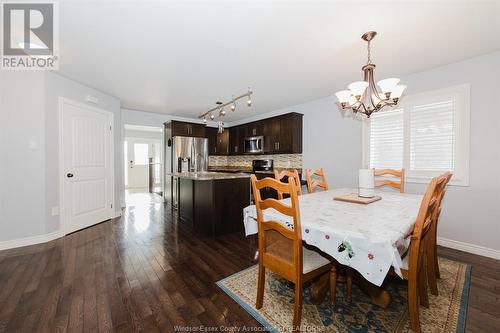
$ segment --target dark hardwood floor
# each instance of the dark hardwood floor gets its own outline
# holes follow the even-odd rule
[[[261,327],[256,321],[216,286],[215,282],[253,264],[254,248],[242,234],[233,234],[213,239],[197,237],[177,222],[175,214],[158,200],[152,200],[148,193],[129,196],[131,201],[122,218],[103,223],[48,243],[0,252],[0,332],[33,331],[51,332],[68,331],[172,332],[175,326],[215,326],[238,327],[245,326]],[[442,248],[439,254],[453,259],[471,263],[473,267],[468,313],[467,332],[500,332],[500,261]]]

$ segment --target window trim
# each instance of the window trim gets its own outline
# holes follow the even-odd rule
[[[428,171],[413,171],[409,169],[410,130],[408,125],[410,120],[410,114],[409,109],[412,105],[424,103],[430,100],[439,98],[441,96],[455,94],[457,101],[457,111],[455,119],[455,127],[456,143],[454,149],[455,166],[454,175],[449,185],[464,186],[469,186],[470,145],[470,83],[435,90],[427,91],[416,94],[405,96],[398,107],[402,107],[404,116],[404,150],[403,163],[406,173],[405,181],[409,183],[427,183],[440,172]],[[370,120],[364,118],[362,128],[362,163],[365,168],[369,167],[370,155]]]

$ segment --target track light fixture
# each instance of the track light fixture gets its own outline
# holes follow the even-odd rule
[[[218,112],[219,117],[224,117],[227,113],[225,109],[224,108],[229,105],[232,112],[236,111],[236,102],[240,99],[247,97],[247,105],[248,107],[252,106],[252,103],[251,96],[253,93],[249,88],[247,92],[241,95],[231,99],[231,100],[225,103],[221,102],[220,101],[216,102],[216,106],[210,109],[198,117],[201,119],[206,119],[207,115],[210,119],[210,120],[214,120],[215,117],[214,112]]]
[[[252,105],[252,101],[250,95],[252,94],[248,94],[247,102],[247,106],[250,107]],[[250,93],[250,88],[248,90]]]

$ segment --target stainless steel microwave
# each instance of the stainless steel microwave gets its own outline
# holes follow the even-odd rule
[[[262,136],[255,136],[253,137],[249,137],[245,138],[244,143],[244,152],[247,154],[254,154],[263,153],[264,151],[264,137]]]

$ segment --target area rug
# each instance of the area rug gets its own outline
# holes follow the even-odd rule
[[[305,288],[303,298],[301,330],[308,332],[351,332],[355,333],[370,332],[410,332],[407,310],[407,289],[405,281],[391,280],[387,287],[392,297],[392,301],[388,308],[384,309],[371,303],[370,298],[354,285],[352,301],[349,305],[345,300],[345,284],[338,284],[336,306],[330,306],[328,300],[329,294],[320,305],[313,304],[310,292],[310,286]],[[258,266],[253,266],[217,282],[218,286],[232,298],[268,330],[272,332],[286,332],[291,331],[293,312],[294,294],[293,285],[271,272],[266,272],[266,282],[263,307],[259,310],[255,309],[257,278]],[[465,264],[440,258],[441,279],[438,280],[439,296],[429,295],[430,308],[420,307],[420,319],[422,332],[464,332],[470,283],[471,266]]]

